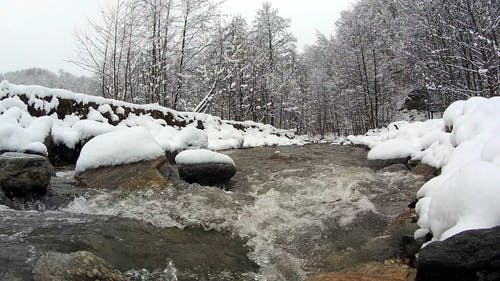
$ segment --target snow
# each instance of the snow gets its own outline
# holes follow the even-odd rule
[[[16,151],[21,151],[32,142],[43,142],[45,137],[50,134],[55,144],[63,144],[70,148],[74,148],[80,143],[102,134],[130,127],[142,127],[148,130],[164,151],[179,151],[187,149],[206,148],[213,150],[220,150],[244,147],[286,145],[302,145],[306,143],[306,139],[296,136],[290,131],[278,129],[272,126],[249,121],[242,122],[228,121],[206,114],[187,112],[178,112],[155,104],[139,105],[93,96],[76,93],[60,89],[51,89],[39,86],[24,86],[11,84],[3,80],[0,84],[0,114],[4,115],[12,108],[18,108],[17,115],[0,124],[2,132],[9,131],[9,139],[3,138],[0,142],[0,149]],[[61,118],[54,113],[58,108],[62,99],[72,101],[81,105],[92,103],[84,115],[78,112],[74,112]],[[186,127],[170,126],[164,119],[155,119],[147,112],[158,111],[166,115],[172,115],[178,123],[186,122]],[[47,123],[45,127],[37,133],[30,132],[31,136],[25,137],[23,141],[17,142],[26,132],[20,134],[21,128],[25,131],[35,131],[28,124],[43,122]],[[41,119],[31,116],[28,111],[28,106],[48,115]],[[29,101],[25,104],[18,95],[24,95]],[[200,130],[195,127],[201,120],[204,128]],[[4,119],[13,114],[11,111]]]
[[[194,149],[192,150],[186,150],[181,152],[177,155],[175,159],[176,163],[181,164],[190,164],[211,163],[221,163],[235,165],[234,161],[227,155],[208,150],[204,149]]]
[[[26,112],[17,107],[10,107],[7,111],[0,115],[0,151],[17,151],[21,152],[30,149],[35,149],[36,152],[46,153],[47,150],[40,146],[49,134],[52,123],[52,119],[46,116],[37,118],[31,116]]]
[[[91,120],[104,123],[109,123],[107,118],[106,118],[102,115],[100,111],[98,111],[91,107],[89,107],[89,112],[87,115],[87,120]]]
[[[9,109],[13,107],[16,107],[26,112],[27,111],[27,107],[26,104],[24,104],[18,96],[13,96],[15,97],[7,98],[5,99],[0,101],[0,113],[4,113],[5,112]]]
[[[379,131],[373,130],[362,136],[348,136],[348,139],[351,143],[365,145],[371,149],[368,155],[368,159],[390,159],[410,157],[415,160],[420,160],[424,163],[434,167],[440,167],[445,160],[452,146],[448,140],[450,135],[444,131],[445,127],[443,119],[432,119],[432,120],[412,122],[400,121],[394,122]]]
[[[95,121],[91,120],[79,120],[79,118],[74,116],[68,116],[63,121],[56,120],[52,127],[52,137],[53,141],[57,144],[63,144],[70,148],[75,148],[76,144],[77,144],[83,140],[86,140],[99,135],[117,130],[118,128],[109,124]]]
[[[363,136],[349,136],[349,140],[354,143],[367,145],[371,148],[369,159],[386,159],[394,157],[408,156],[414,159],[441,169],[441,174],[425,183],[417,193],[419,200],[416,206],[416,211],[419,216],[418,225],[420,229],[415,232],[415,237],[422,237],[430,232],[433,236],[433,241],[446,239],[465,230],[487,228],[500,225],[500,97],[489,98],[473,97],[466,101],[457,101],[449,106],[441,119],[410,123],[396,122],[378,131],[372,131]]]
[[[27,152],[33,152],[47,156],[48,156],[48,152],[46,147],[43,143],[39,142],[33,142],[27,145],[22,148],[22,151]]]
[[[208,138],[207,134],[203,131],[191,126],[186,127],[181,129],[180,133],[177,136],[175,140],[175,150],[180,150],[190,148],[208,148]]]
[[[150,133],[146,129],[139,127],[134,127],[103,134],[95,137],[88,142],[83,147],[75,167],[77,173],[103,166],[111,166],[137,162],[145,160],[152,160],[164,155],[163,150]]]

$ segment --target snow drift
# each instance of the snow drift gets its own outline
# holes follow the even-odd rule
[[[458,101],[450,105],[444,113],[443,119],[430,120],[423,122],[396,122],[381,130],[371,131],[363,136],[350,136],[349,140],[354,143],[366,145],[371,148],[368,157],[372,159],[383,159],[409,157],[440,169],[442,174],[427,182],[417,193],[419,199],[416,208],[419,217],[418,224],[420,228],[415,234],[417,238],[431,232],[434,240],[444,240],[460,232],[471,229],[491,228],[500,224],[500,97],[489,98],[473,97],[466,101]]]
[[[4,80],[0,84],[0,151],[33,151],[45,155],[52,153],[46,148],[47,138],[56,145],[63,145],[71,150],[87,142],[97,150],[98,144],[88,142],[95,137],[135,127],[142,127],[152,138],[147,141],[152,141],[164,151],[179,151],[187,149],[206,149],[217,150],[244,147],[280,145],[299,145],[305,143],[302,139],[294,135],[292,131],[278,129],[272,126],[248,121],[242,122],[228,121],[206,114],[175,111],[155,104],[139,105],[57,89],[51,89],[38,86],[27,86],[13,85]],[[107,149],[100,143],[100,151],[114,152],[111,140]],[[97,165],[88,163],[79,167],[89,167]],[[124,157],[123,162],[127,162],[128,157]],[[116,160],[113,164],[119,164]]]

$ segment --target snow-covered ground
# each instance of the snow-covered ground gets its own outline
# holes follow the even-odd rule
[[[87,158],[79,161],[81,170],[103,164],[112,164],[127,163],[138,158],[141,153],[126,155],[118,153],[115,144],[130,145],[147,139],[148,143],[153,142],[164,151],[179,151],[187,149],[207,148],[211,150],[218,150],[242,147],[285,145],[300,145],[305,143],[305,138],[294,135],[291,131],[278,129],[272,126],[249,121],[243,122],[228,121],[206,114],[200,114],[189,112],[178,112],[155,104],[139,105],[57,89],[51,89],[38,86],[21,86],[2,81],[0,85],[0,151],[34,151],[47,154],[47,147],[43,144],[49,135],[55,144],[63,144],[71,149],[80,143],[101,135],[107,135],[87,144],[84,151],[88,155],[94,154],[94,158]],[[145,130],[118,132],[140,126]],[[99,158],[95,151],[105,152]],[[110,160],[102,160],[107,159],[113,155],[117,156]],[[97,159],[105,162],[97,164]],[[149,158],[149,152],[143,156]],[[91,149],[96,150],[89,153]]]
[[[496,97],[490,99],[475,97],[465,101],[458,101],[449,106],[441,119],[410,123],[401,121],[392,123],[384,129],[371,131],[363,136],[349,136],[348,138],[352,143],[366,145],[371,148],[367,158],[374,159],[384,159],[410,157],[437,168],[441,168],[441,174],[427,182],[417,193],[419,200],[415,209],[419,216],[418,224],[420,228],[414,235],[419,238],[431,232],[434,240],[443,240],[465,230],[473,229],[488,228],[500,225],[500,98]]]

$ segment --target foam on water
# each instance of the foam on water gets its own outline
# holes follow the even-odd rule
[[[118,192],[105,192],[95,196],[77,198],[63,211],[97,215],[107,215],[138,219],[160,227],[184,227],[194,225],[202,226],[206,229],[228,230],[248,240],[247,244],[252,250],[249,257],[261,267],[260,280],[304,280],[307,273],[304,269],[306,256],[328,251],[319,244],[304,251],[304,242],[309,241],[321,241],[325,231],[332,227],[330,222],[336,222],[335,227],[347,227],[362,212],[376,212],[375,208],[366,195],[361,194],[362,186],[373,180],[373,174],[368,168],[362,168],[328,165],[318,168],[311,176],[303,177],[301,169],[290,169],[264,175],[250,175],[248,181],[253,183],[246,194],[235,192],[225,192],[217,188],[192,185],[177,190],[172,187],[162,191],[156,190],[133,191],[128,193]]]

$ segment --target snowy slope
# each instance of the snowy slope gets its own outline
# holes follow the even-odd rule
[[[372,148],[367,156],[371,159],[382,159],[397,158],[409,156],[422,162],[441,169],[441,175],[430,180],[416,193],[419,198],[416,209],[419,216],[418,224],[420,229],[414,234],[419,237],[431,232],[434,240],[443,240],[465,230],[494,227],[500,224],[500,98],[496,97],[490,99],[475,97],[465,101],[458,101],[449,106],[441,119],[410,123],[406,122],[396,122],[383,129],[370,132],[363,136],[350,136],[349,140],[354,143],[366,145]]]
[[[187,112],[178,112],[155,104],[139,105],[57,89],[51,89],[38,86],[27,86],[13,85],[4,80],[0,84],[0,151],[21,151],[34,150],[40,153],[47,153],[47,148],[43,145],[49,135],[55,144],[62,144],[71,149],[77,145],[100,135],[133,127],[141,127],[147,130],[164,151],[178,151],[191,148],[205,148],[216,150],[233,148],[272,145],[299,145],[304,143],[303,139],[294,135],[291,131],[278,129],[272,126],[248,121],[244,122],[228,121],[206,114]]]

